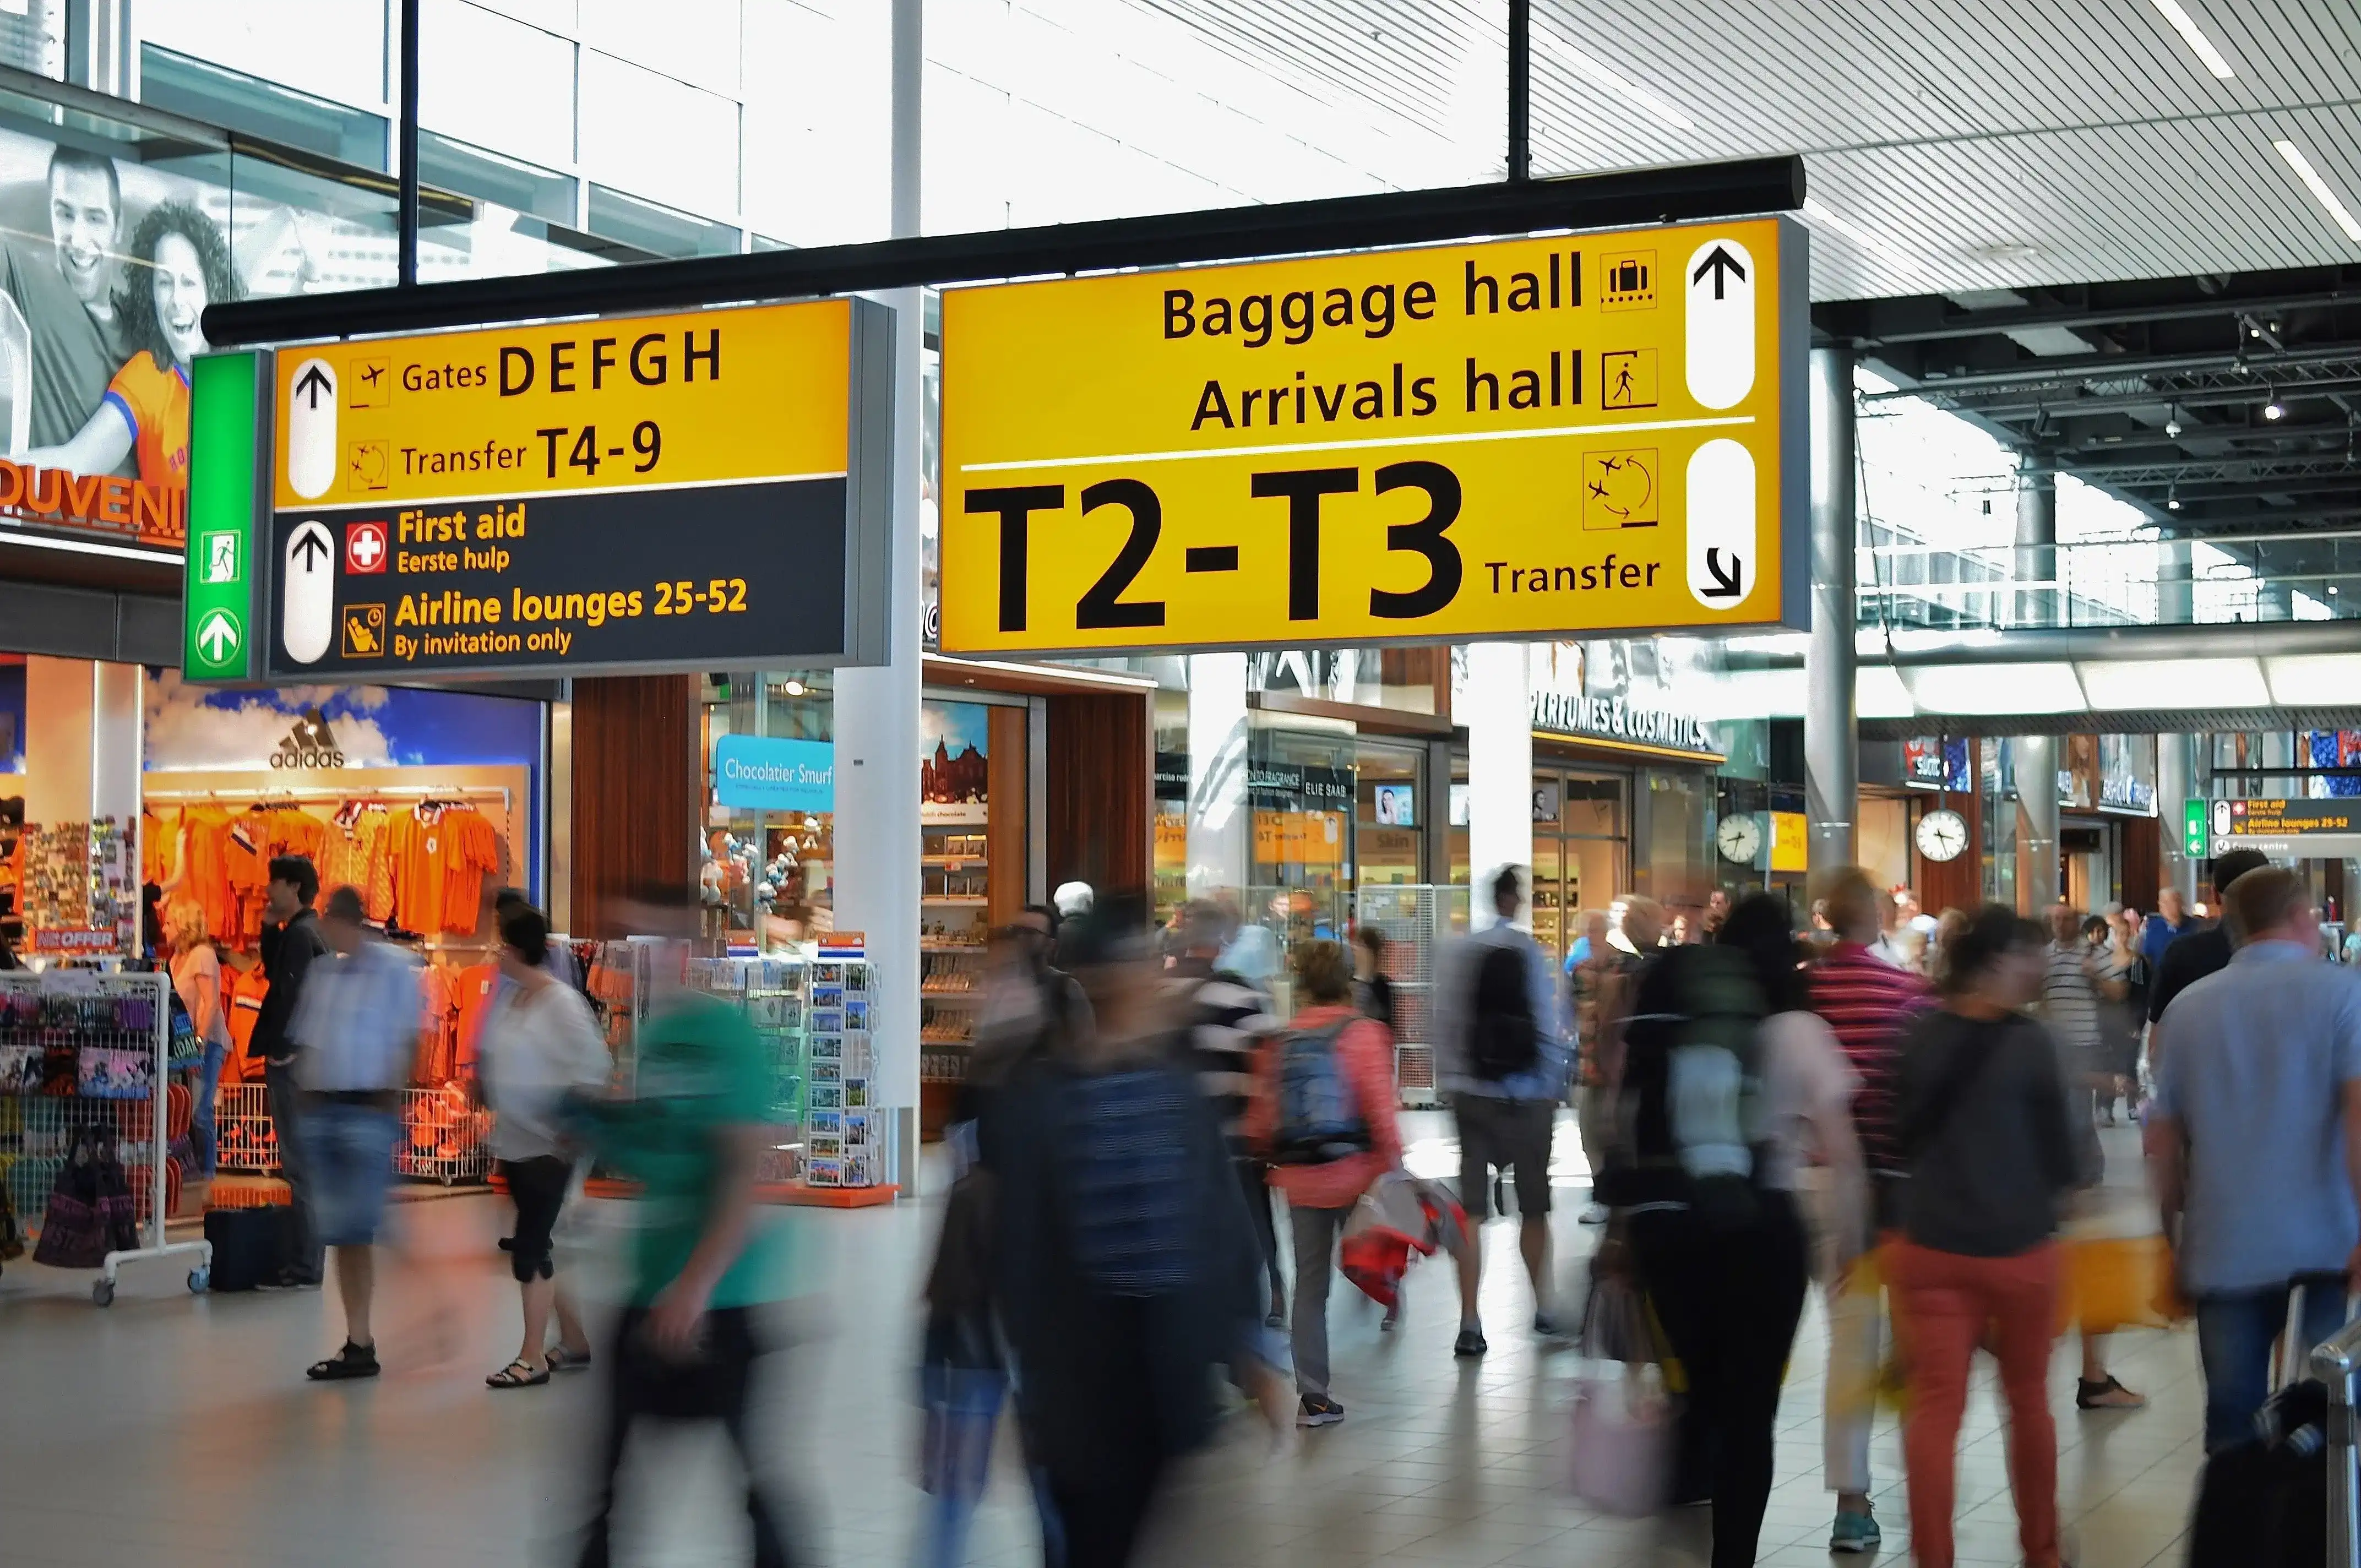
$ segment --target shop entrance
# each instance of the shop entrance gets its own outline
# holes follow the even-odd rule
[[[1586,911],[1605,913],[1618,892],[1630,886],[1630,775],[1609,771],[1536,773],[1533,790],[1532,933],[1561,964],[1582,931]]]

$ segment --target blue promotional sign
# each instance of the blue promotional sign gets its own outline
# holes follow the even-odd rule
[[[729,735],[716,741],[713,764],[716,802],[727,808],[757,811],[832,812],[834,806],[834,751],[829,742],[736,735]]]

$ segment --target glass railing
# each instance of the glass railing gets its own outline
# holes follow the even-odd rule
[[[1862,627],[1987,630],[2277,622],[2361,617],[2361,532],[2318,531],[2192,539],[2109,539],[2031,546],[2003,543],[1965,546],[1902,543],[1863,543],[1857,554],[1857,618]]]
[[[398,189],[392,177],[10,70],[0,69],[0,239],[41,259],[65,247],[98,248],[112,292],[121,295],[155,260],[141,252],[142,224],[159,209],[176,203],[202,216],[177,225],[210,228],[201,239],[208,294],[267,297],[390,286],[398,280]],[[555,272],[652,258],[649,253],[464,195],[431,189],[421,192],[420,281]],[[76,231],[60,233],[52,192],[60,167],[85,169],[98,182]]]

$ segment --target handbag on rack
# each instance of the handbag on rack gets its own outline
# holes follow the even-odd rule
[[[69,1268],[102,1267],[108,1251],[130,1251],[138,1245],[133,1200],[110,1128],[87,1123],[74,1129],[65,1163],[52,1187],[34,1256],[37,1264]]]

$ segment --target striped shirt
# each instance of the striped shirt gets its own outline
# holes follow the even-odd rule
[[[1184,960],[1179,970],[1174,994],[1190,1026],[1190,1050],[1204,1092],[1213,1105],[1233,1157],[1250,1154],[1243,1125],[1248,1103],[1256,1089],[1258,1061],[1280,1028],[1279,1021],[1268,1014],[1264,994],[1230,973]]]
[[[1861,944],[1839,940],[1807,973],[1812,1010],[1828,1025],[1861,1082],[1851,1105],[1854,1122],[1870,1169],[1890,1171],[1904,1168],[1895,1136],[1901,1036],[1905,1025],[1932,1001],[1924,979],[1884,962]]]
[[[2069,1073],[2092,1073],[2102,1064],[2099,1002],[2089,973],[2094,956],[2080,938],[2069,944],[2052,943],[2046,952],[2047,964],[2039,1012],[2065,1054]]]

